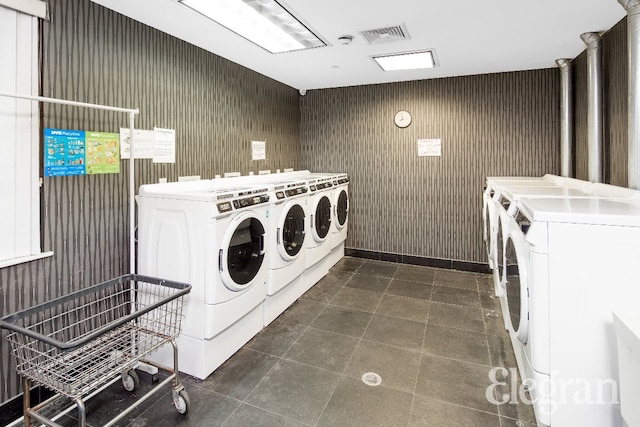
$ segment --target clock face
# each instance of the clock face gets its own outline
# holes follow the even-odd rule
[[[395,125],[401,128],[405,128],[409,126],[411,124],[412,120],[411,114],[407,111],[402,110],[404,111],[398,111],[395,116],[394,119]]]

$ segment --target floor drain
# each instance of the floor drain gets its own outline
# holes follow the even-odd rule
[[[369,386],[378,386],[382,383],[382,379],[380,375],[376,373],[372,372],[368,372],[368,373],[363,374],[361,378],[364,383]]]

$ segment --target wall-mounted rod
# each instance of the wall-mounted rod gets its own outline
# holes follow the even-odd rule
[[[638,120],[638,114],[640,114],[640,77],[638,74],[640,70],[640,43],[638,39],[640,36],[640,0],[618,0],[627,12],[627,39],[628,61],[628,177],[628,187],[636,189],[640,189],[640,123]]]
[[[588,138],[588,180],[592,182],[602,182],[602,141],[603,137],[602,102],[602,65],[601,38],[598,33],[591,32],[585,33],[580,36],[587,46],[587,64],[588,98],[587,116]]]
[[[117,112],[128,113],[129,121],[130,143],[130,150],[131,156],[129,164],[129,212],[130,252],[130,271],[132,274],[136,273],[135,231],[135,163],[133,154],[134,152],[134,132],[135,116],[139,114],[139,110],[88,103],[54,98],[21,94],[13,94],[0,92],[0,96],[51,103],[97,109]]]
[[[561,78],[561,125],[560,144],[561,176],[566,177],[573,177],[573,152],[572,148],[573,144],[573,81],[571,71],[571,63],[569,59],[559,59],[555,61],[559,67]]]

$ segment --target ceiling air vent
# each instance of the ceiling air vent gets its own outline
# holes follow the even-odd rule
[[[374,44],[390,42],[403,40],[410,39],[409,35],[404,24],[399,26],[395,26],[373,29],[360,32],[360,33],[369,44]]]

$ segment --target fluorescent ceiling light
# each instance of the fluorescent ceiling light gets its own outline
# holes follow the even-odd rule
[[[425,51],[410,52],[386,55],[373,56],[373,58],[384,71],[412,70],[421,69],[434,68],[436,64],[433,50],[423,50]]]
[[[327,45],[316,36],[304,25],[274,0],[180,0],[180,2],[250,41],[272,53],[279,53],[323,46]]]

